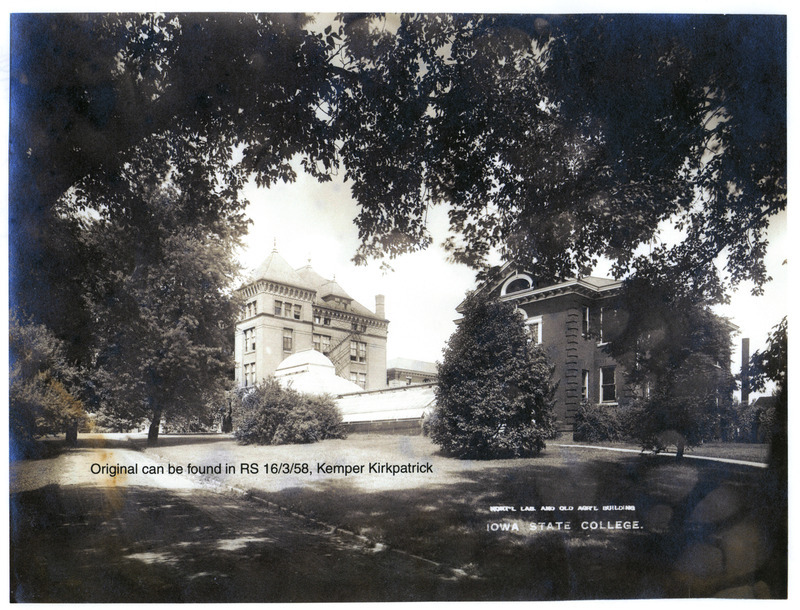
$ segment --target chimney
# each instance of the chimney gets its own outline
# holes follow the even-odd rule
[[[749,338],[742,338],[741,359],[741,404],[744,406],[748,405],[749,401],[749,361],[750,357],[749,350]]]
[[[376,316],[382,319],[385,319],[385,295],[378,294],[375,298],[375,312]]]

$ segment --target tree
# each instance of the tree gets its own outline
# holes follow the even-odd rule
[[[305,154],[314,166],[336,143],[323,137],[326,123],[316,116],[323,81],[316,75],[324,59],[325,44],[302,28],[309,18],[301,15],[137,15],[17,14],[13,19],[10,166],[11,301],[22,311],[53,329],[80,361],[91,361],[91,347],[83,340],[91,320],[82,297],[81,275],[94,263],[79,246],[73,218],[59,213],[59,199],[79,183],[89,200],[123,178],[127,164],[135,162],[141,148],[156,140],[185,144],[172,162],[184,162],[182,175],[187,181],[205,182],[211,193],[223,188],[229,195],[238,190],[252,173],[261,185],[294,178],[289,162],[296,154]],[[134,222],[133,208],[126,210],[122,222]],[[234,155],[241,155],[241,163],[233,164]]]
[[[771,442],[771,465],[780,476],[782,481],[786,481],[786,477],[788,473],[788,328],[787,317],[784,317],[772,330],[769,335],[766,349],[762,351],[757,351],[751,356],[750,365],[750,382],[752,391],[764,391],[769,380],[776,384],[774,394],[776,398],[775,422]]]
[[[43,325],[22,322],[15,316],[11,316],[9,342],[11,367],[9,379],[9,415],[12,457],[18,457],[33,451],[33,442],[36,437],[66,431],[68,442],[73,443],[79,424],[87,422],[87,415],[80,397],[80,372],[67,362],[65,346]]]
[[[148,445],[156,445],[161,422],[203,414],[212,398],[221,398],[232,375],[233,326],[240,308],[230,288],[239,271],[233,255],[247,226],[242,213],[245,203],[196,185],[189,175],[183,175],[181,162],[172,162],[177,154],[168,141],[158,141],[138,151],[137,164],[126,166],[125,175],[102,192],[97,186],[92,189],[93,200],[84,189],[77,187],[63,203],[62,213],[78,218],[82,226],[80,246],[92,255],[93,265],[85,272],[83,293],[92,319],[93,352],[92,375],[103,406],[117,419],[133,424],[149,419]]]
[[[750,358],[750,377],[751,391],[764,391],[769,380],[776,384],[775,395],[788,392],[788,329],[787,317],[785,317],[773,328],[768,337],[766,350],[756,351]]]
[[[362,210],[357,220],[363,241],[360,257],[416,247],[426,244],[425,210],[439,202],[448,202],[454,239],[449,242],[455,259],[479,267],[492,247],[499,247],[506,261],[515,261],[539,276],[558,277],[589,273],[600,254],[612,260],[619,275],[634,270],[640,261],[658,260],[657,270],[706,298],[721,299],[725,283],[712,262],[722,253],[729,284],[750,278],[758,288],[767,279],[763,263],[766,225],[786,204],[785,20],[766,17],[621,15],[556,17],[451,15],[447,16],[403,16],[397,29],[372,27],[364,17],[344,16],[343,87],[348,86],[333,114],[348,137],[340,153]],[[653,249],[655,256],[638,255],[637,246],[651,244],[662,224],[672,224],[683,236],[677,245]]]
[[[552,410],[555,387],[551,383],[552,368],[545,353],[530,342],[521,317],[511,305],[478,297],[468,299],[460,325],[448,342],[439,371],[436,389],[436,407],[428,426],[432,440],[447,453],[465,458],[514,457],[537,454],[545,447],[545,439],[552,437],[555,431]]]
[[[638,413],[632,420],[636,434],[646,448],[660,450],[669,445],[676,445],[678,458],[682,457],[684,449],[719,436],[725,415],[731,410],[735,380],[729,369],[731,354],[731,334],[735,329],[729,321],[714,314],[707,305],[700,303],[679,288],[666,283],[651,283],[640,277],[627,281],[620,299],[625,306],[624,315],[616,321],[617,328],[605,349],[618,361],[623,363],[628,374],[627,383],[640,390],[635,401]]]

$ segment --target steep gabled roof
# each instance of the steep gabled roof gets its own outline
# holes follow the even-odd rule
[[[313,269],[310,264],[295,270],[289,264],[274,248],[272,252],[252,274],[249,283],[261,280],[269,281],[310,291],[314,293],[313,304],[331,309],[355,314],[364,317],[380,319],[375,313],[355,300],[334,280],[325,279]]]
[[[298,274],[280,255],[275,248],[271,253],[254,272],[252,278],[254,280],[265,280],[296,287],[313,290],[315,287],[311,285]]]
[[[335,280],[330,280],[317,289],[317,296],[326,302],[331,297],[336,297],[348,300],[353,302],[353,298],[347,293],[344,290]]]
[[[379,319],[375,313],[355,300],[334,280],[326,279],[316,272],[310,264],[296,270],[296,273],[317,292],[314,301],[315,305],[323,306],[330,309],[349,312],[365,317]],[[336,301],[333,297],[347,301],[346,305]]]
[[[297,274],[311,286],[317,289],[330,281],[320,275],[309,264],[296,270]]]

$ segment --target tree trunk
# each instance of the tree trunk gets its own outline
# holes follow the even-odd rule
[[[67,445],[73,447],[77,446],[78,420],[70,420],[67,425],[66,432],[66,441]]]
[[[232,432],[232,415],[230,409],[227,415],[223,416],[222,429],[222,433],[228,433]]]
[[[147,447],[153,447],[157,446],[158,442],[158,437],[160,424],[162,413],[161,409],[155,409],[153,415],[150,426],[148,432]]]
[[[676,445],[676,460],[680,460],[683,458],[685,446],[685,442],[683,440],[679,440]]]

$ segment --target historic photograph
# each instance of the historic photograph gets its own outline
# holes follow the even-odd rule
[[[9,250],[9,374],[10,600],[16,602],[296,602],[523,601],[788,597],[788,441],[787,16],[746,14],[199,13],[18,13],[10,15]]]

